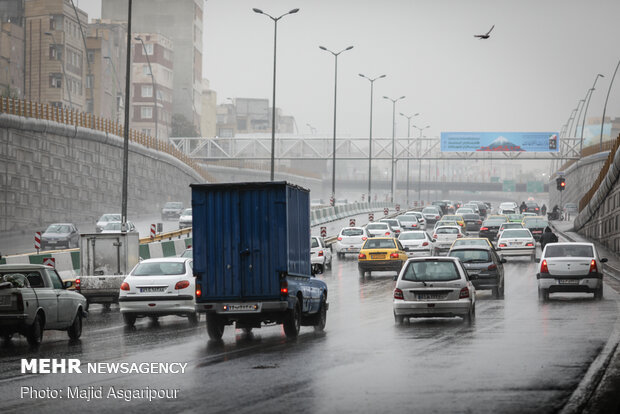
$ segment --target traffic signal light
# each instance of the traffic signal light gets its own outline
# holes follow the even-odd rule
[[[562,191],[565,189],[566,185],[566,181],[564,177],[559,177],[557,178],[556,179],[556,187],[558,191]]]

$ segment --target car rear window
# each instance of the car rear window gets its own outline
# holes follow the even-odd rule
[[[445,281],[458,280],[461,278],[454,262],[450,261],[415,261],[409,263],[401,279],[409,281]]]
[[[397,217],[397,221],[410,222],[417,222],[417,217],[412,215],[405,215]]]
[[[556,257],[586,257],[590,258],[595,256],[592,248],[592,246],[587,245],[566,245],[548,244],[545,249],[545,257],[551,258]]]
[[[482,224],[485,226],[499,226],[507,221],[498,219],[493,219],[491,220],[486,221]]]
[[[388,228],[388,225],[385,223],[378,223],[374,224],[368,224],[367,227],[370,230],[384,230]]]
[[[312,238],[311,241],[311,248],[315,248],[319,247],[319,244],[317,239],[316,238]]]
[[[399,224],[398,220],[394,220],[390,219],[391,220],[382,220],[381,222],[385,223],[391,226],[399,226]]]
[[[520,223],[503,223],[500,227],[504,229],[519,229],[523,228],[522,224]]]
[[[361,229],[356,229],[350,228],[352,229],[343,229],[341,234],[343,235],[341,236],[359,236],[363,235],[363,230]]]
[[[463,214],[463,216],[462,216],[464,220],[479,220],[480,218],[481,217],[477,214]]]
[[[460,246],[473,245],[471,246],[478,245],[485,246],[489,246],[488,242],[486,240],[482,239],[459,239],[454,242],[453,247]]]
[[[548,222],[545,220],[535,219],[525,220],[525,227],[530,228],[543,228],[548,226]]]
[[[454,250],[450,251],[449,256],[458,258],[464,263],[472,263],[477,262],[482,263],[491,262],[490,254],[487,250],[475,249],[470,250]]]
[[[363,249],[394,249],[396,246],[394,240],[388,239],[371,239],[367,240],[363,247]]]
[[[151,262],[147,263],[139,263],[136,267],[131,274],[134,276],[156,276],[179,275],[185,273],[185,264],[182,262]]]
[[[532,238],[531,234],[528,230],[522,229],[506,229],[502,234],[501,238]]]
[[[439,212],[440,211],[435,208],[430,208],[426,207],[428,208],[424,208],[422,212],[424,214],[438,214]]]
[[[423,233],[411,232],[405,232],[400,234],[399,240],[421,240],[425,239],[425,237]]]
[[[37,272],[21,273],[23,272],[15,272],[13,273],[0,274],[0,283],[10,283],[12,288],[21,288],[30,286],[29,282],[27,277],[31,275],[41,277]]]
[[[459,230],[455,228],[445,227],[444,227],[437,228],[436,233],[437,234],[458,234],[459,232]]]

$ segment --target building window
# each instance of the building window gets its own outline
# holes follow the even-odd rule
[[[50,60],[62,60],[62,49],[63,49],[61,45],[50,45],[49,52],[49,56]]]
[[[50,76],[50,88],[62,88],[62,74],[56,73],[51,73]]]
[[[94,55],[95,55],[94,51],[88,51],[87,58],[89,63],[90,62],[94,62]]]
[[[151,72],[149,67],[148,64],[147,65],[143,65],[143,75],[151,75]]]
[[[141,118],[144,119],[152,119],[153,117],[153,108],[151,107],[143,107],[145,106],[141,107]]]
[[[86,78],[86,88],[89,89],[93,87],[93,75],[87,75]]]
[[[63,16],[61,15],[52,15],[50,16],[49,25],[49,29],[52,30],[62,30],[63,28]]]
[[[164,48],[163,51],[163,58],[166,60],[171,60],[171,55],[170,50]]]
[[[143,85],[141,88],[141,96],[144,97],[153,97],[153,90],[152,86],[148,85]]]
[[[136,46],[140,49],[140,53],[143,54],[149,55],[153,55],[153,44],[149,43],[145,43],[139,42]]]

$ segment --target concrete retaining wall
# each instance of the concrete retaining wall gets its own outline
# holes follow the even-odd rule
[[[0,197],[0,232],[41,228],[53,222],[94,222],[103,213],[120,212],[121,208],[123,138],[98,131],[43,120],[0,114],[0,183],[2,190]],[[202,177],[191,168],[171,155],[150,149],[138,144],[129,142],[128,211],[129,217],[146,213],[158,212],[165,201],[182,201],[189,206],[191,196],[189,184],[203,182]]]
[[[579,200],[590,190],[608,156],[609,151],[605,151],[584,158],[573,164],[563,172],[566,179],[566,188],[563,192],[562,199],[562,204],[571,203],[579,204]],[[549,212],[554,205],[560,205],[560,193],[556,188],[555,178],[549,184],[549,198],[550,202],[548,206]]]

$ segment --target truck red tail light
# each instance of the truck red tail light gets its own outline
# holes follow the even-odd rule
[[[481,226],[480,231],[488,231],[489,230],[488,227],[482,227]]]
[[[543,259],[543,261],[541,263],[540,273],[549,273],[547,263],[545,259]]]
[[[366,259],[366,255],[364,253],[360,253],[358,256],[358,259]]]
[[[390,254],[390,258],[394,259],[398,259],[399,258],[399,254],[395,252]]]
[[[535,245],[531,242],[530,242],[526,244],[526,247],[532,247]]]
[[[337,239],[338,241],[342,241],[342,237],[338,237]]]
[[[175,284],[175,290],[185,289],[186,288],[190,286],[190,282],[186,280],[181,280],[183,281],[180,281]]]
[[[80,291],[81,287],[81,279],[79,278],[78,277],[75,281],[74,285],[76,290],[76,291]]]
[[[130,287],[128,283],[127,282],[123,282],[120,287],[120,290],[127,291],[131,290],[130,289]]]
[[[469,298],[469,291],[468,287],[465,287],[461,289],[459,295],[459,299]]]
[[[590,267],[589,272],[592,273],[596,273],[598,272],[597,265],[596,261],[593,258],[590,263]]]
[[[200,298],[202,294],[201,284],[197,283],[196,284],[196,289],[195,294],[197,298]]]
[[[394,299],[404,300],[404,298],[403,291],[401,289],[397,288],[394,291]]]
[[[501,243],[500,242],[499,247],[507,247],[507,244],[505,243]]]
[[[318,256],[321,257],[325,254],[324,253],[322,250],[318,252]]]
[[[282,280],[280,284],[280,291],[281,295],[286,296],[287,296],[289,291],[288,288],[288,283],[286,280]]]

